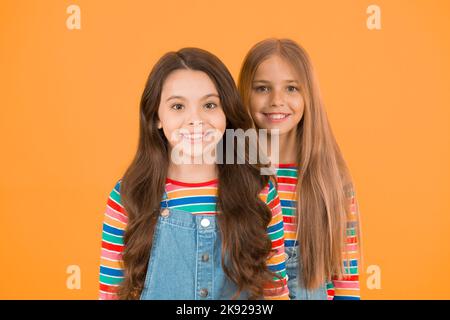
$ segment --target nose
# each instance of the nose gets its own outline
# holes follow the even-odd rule
[[[284,97],[282,92],[278,89],[272,91],[271,103],[271,107],[276,107],[285,105],[284,104]]]
[[[187,120],[189,126],[195,126],[202,125],[203,123],[201,112],[198,111],[197,108],[191,108],[193,109],[192,112],[191,111]]]
[[[192,120],[194,121],[190,121],[188,124],[191,126],[195,126],[202,125],[203,123],[203,121],[201,120]]]

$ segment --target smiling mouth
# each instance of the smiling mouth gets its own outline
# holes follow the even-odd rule
[[[284,120],[290,116],[292,114],[284,113],[263,113],[265,117],[269,119],[270,121],[275,122],[280,122]]]
[[[200,142],[205,139],[205,138],[210,136],[211,133],[212,135],[212,131],[207,131],[203,133],[184,133],[180,134],[183,140],[184,139],[194,143],[196,142]]]

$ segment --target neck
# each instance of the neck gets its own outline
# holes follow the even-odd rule
[[[215,164],[177,164],[170,162],[168,169],[167,178],[183,182],[192,183],[196,183],[214,180],[218,178],[217,165]]]
[[[297,135],[296,128],[286,133],[279,135],[279,150],[274,150],[274,152],[279,151],[279,157],[278,162],[281,164],[294,163],[298,163],[297,154]],[[272,150],[270,146],[271,139],[269,137],[268,142],[268,154],[271,159],[272,157]]]

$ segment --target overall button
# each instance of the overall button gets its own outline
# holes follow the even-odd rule
[[[169,209],[166,208],[161,211],[161,215],[162,217],[166,217],[169,216]]]
[[[203,218],[200,223],[201,223],[201,225],[202,227],[207,228],[210,224],[210,220],[206,218]]]
[[[209,259],[209,254],[208,253],[204,253],[202,256],[202,260],[203,262],[207,262]]]
[[[204,288],[200,290],[200,296],[204,298],[208,296],[208,294],[209,294],[207,289],[205,288]]]

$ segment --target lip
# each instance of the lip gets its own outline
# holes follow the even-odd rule
[[[269,113],[262,113],[267,121],[274,123],[278,123],[286,121],[291,115],[290,113],[276,112],[271,112]]]

